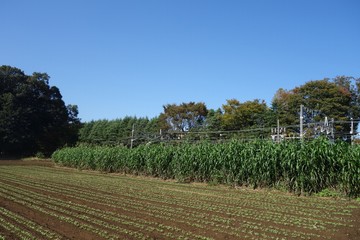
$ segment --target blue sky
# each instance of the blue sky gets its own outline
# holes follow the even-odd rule
[[[208,108],[218,108],[234,97],[242,102],[255,99],[264,99],[269,105],[276,91],[280,88],[291,89],[308,81],[343,75],[360,77],[360,0],[304,0],[300,1],[278,0],[101,0],[63,0],[59,1],[37,0],[14,0],[1,2],[0,65],[10,65],[21,69],[30,75],[34,72],[46,72],[51,76],[50,84],[59,87],[66,104],[77,104],[79,108],[79,117],[84,121],[121,118],[126,116],[155,117],[163,111],[162,106],[169,103],[204,102]]]

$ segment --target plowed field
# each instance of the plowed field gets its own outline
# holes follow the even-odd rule
[[[156,179],[115,174],[104,174],[56,167],[51,162],[37,161],[0,161],[0,239],[355,239],[360,239],[360,204],[353,200],[312,197],[299,197],[285,193],[267,190],[237,189],[221,186],[211,186],[204,184],[184,184]]]

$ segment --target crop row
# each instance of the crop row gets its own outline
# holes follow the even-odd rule
[[[159,194],[170,195],[186,195],[198,197],[202,196],[204,200],[212,198],[216,201],[228,201],[236,205],[244,203],[264,205],[269,204],[276,204],[281,201],[283,206],[294,208],[294,210],[314,212],[314,214],[325,214],[327,213],[318,211],[331,209],[341,215],[349,215],[347,208],[353,206],[340,204],[338,200],[334,199],[328,199],[324,201],[320,198],[301,198],[302,202],[290,195],[282,194],[271,194],[270,190],[264,199],[258,192],[245,189],[241,189],[241,195],[237,189],[222,188],[215,188],[211,186],[202,185],[201,187],[191,184],[177,184],[171,181],[160,181],[156,179],[146,178],[147,179],[130,177],[122,175],[108,175],[82,172],[82,174],[74,175],[72,171],[56,171],[46,168],[22,167],[17,169],[16,173],[10,170],[5,172],[3,168],[2,174],[7,174],[18,177],[25,177],[27,174],[30,179],[35,179],[37,173],[39,182],[44,177],[46,183],[52,182],[53,183],[74,185],[78,184],[85,188],[94,188],[117,193],[132,191],[135,195],[137,191],[144,193],[155,188],[163,190],[156,194],[157,197]],[[88,173],[90,177],[96,175],[96,178],[83,178]]]
[[[92,218],[84,214],[74,214],[77,213],[66,208],[66,203],[62,202],[58,203],[55,201],[46,201],[46,197],[41,198],[37,198],[36,194],[32,193],[32,195],[28,196],[23,194],[25,191],[17,189],[13,187],[9,189],[5,186],[6,187],[0,190],[0,195],[3,197],[15,202],[23,205],[29,208],[43,213],[56,218],[62,221],[72,224],[81,229],[86,230],[98,235],[100,237],[106,239],[121,239],[121,234],[125,234],[129,236],[134,236],[138,239],[144,239],[141,233],[139,233],[126,229],[120,228],[119,226],[111,225],[104,221]],[[111,232],[116,231],[116,234]]]
[[[86,200],[90,203],[95,204],[100,204],[115,209],[121,210],[122,213],[131,211],[132,213],[136,213],[139,215],[146,215],[150,217],[159,218],[165,221],[173,221],[176,216],[176,223],[180,224],[184,224],[191,227],[195,227],[205,230],[202,232],[206,232],[206,225],[203,225],[205,220],[199,223],[188,217],[184,217],[182,218],[176,215],[178,211],[172,211],[172,214],[165,211],[160,207],[156,208],[148,209],[144,206],[137,205],[133,206],[129,205],[129,203],[125,204],[121,204],[120,202],[106,201],[100,201],[95,198],[91,199],[85,199],[81,197],[77,196],[73,199]],[[46,206],[51,209],[55,208],[59,211],[59,207],[55,207],[58,205],[71,209],[71,212],[75,212],[84,207],[80,206],[73,202],[70,204],[60,202],[56,199],[51,200],[51,198],[47,197],[42,198],[37,194],[32,193],[34,192],[27,192],[22,189],[18,189],[13,187],[8,186],[4,183],[4,189],[0,189],[0,194],[6,194],[11,200],[16,201],[15,199],[23,199],[19,201],[23,203],[26,200],[28,200],[28,204],[33,203],[39,203],[44,201]],[[185,233],[185,235],[190,235],[190,238],[185,236],[181,237],[182,236],[177,237],[180,239],[211,239],[205,237],[199,236],[192,234]],[[95,215],[98,217],[104,217],[109,218],[106,216],[111,215],[108,211],[105,215],[100,215],[101,211],[91,210],[82,213],[86,215],[90,212],[99,212]],[[166,227],[168,233],[171,230],[177,230],[176,228],[169,226]],[[31,197],[21,196],[21,193],[27,194],[31,194]],[[226,234],[226,229],[219,229],[218,230],[223,233]],[[165,232],[167,239],[174,238],[170,236]],[[65,213],[70,210],[60,210],[61,212]],[[139,226],[139,223],[134,224],[133,221],[132,226]],[[239,236],[237,233],[233,233],[229,235]],[[122,218],[123,215],[116,216]],[[51,204],[56,205],[51,207],[50,203]],[[86,229],[91,230],[88,226]],[[161,233],[165,230],[160,230]],[[145,230],[143,227],[141,230]]]
[[[114,205],[119,206],[119,204],[132,205],[129,207],[139,206],[143,206],[145,210],[155,207],[148,201],[150,200],[149,196],[154,196],[150,198],[153,203],[155,200],[162,210],[168,209],[168,211],[174,213],[181,209],[184,214],[186,212],[185,208],[190,208],[198,212],[195,214],[189,214],[196,218],[210,218],[212,215],[204,216],[204,214],[199,214],[198,211],[209,211],[220,214],[225,213],[228,215],[256,220],[271,221],[278,224],[282,224],[295,227],[294,226],[312,229],[326,229],[326,225],[332,226],[341,225],[346,225],[347,223],[339,217],[337,221],[329,217],[326,221],[324,219],[320,220],[314,219],[314,215],[307,214],[308,217],[293,215],[298,212],[290,210],[285,212],[293,213],[284,220],[285,215],[281,206],[274,206],[271,210],[265,206],[261,208],[262,211],[266,210],[268,212],[264,216],[259,213],[256,208],[251,207],[249,203],[245,205],[240,202],[232,207],[222,201],[211,201],[207,203],[207,200],[190,197],[185,199],[186,196],[182,195],[170,195],[167,199],[152,192],[142,192],[122,193],[122,196],[104,196],[104,194],[91,192],[84,190],[82,192],[82,196],[87,196],[91,198],[95,197],[95,199],[99,202],[117,203]],[[23,187],[36,187],[40,190],[46,190],[53,193],[59,193],[65,196],[73,196],[78,192],[78,188],[72,188],[68,186],[62,188],[62,185],[50,184],[38,184],[27,181],[26,183],[22,183],[13,179],[12,181],[25,186]],[[226,218],[227,222],[232,219]],[[88,199],[80,198],[83,200],[90,200]],[[221,218],[220,222],[225,222]],[[212,220],[216,221],[219,217]]]
[[[180,206],[200,205],[200,203],[207,203],[209,210],[215,202],[217,207],[227,208],[231,207],[240,208],[250,208],[250,211],[256,212],[256,209],[266,210],[269,214],[273,213],[279,215],[286,213],[291,213],[289,214],[305,217],[312,217],[322,215],[322,220],[334,221],[335,220],[342,220],[343,215],[348,215],[348,212],[341,212],[334,215],[327,212],[314,209],[308,209],[295,206],[289,206],[284,209],[282,205],[281,209],[278,204],[261,201],[251,201],[243,199],[239,200],[235,198],[228,198],[221,196],[214,197],[207,195],[199,198],[195,192],[185,193],[187,192],[179,192],[172,188],[161,188],[154,191],[150,188],[143,187],[144,190],[133,191],[129,192],[125,191],[117,184],[117,188],[121,191],[121,198],[127,197],[133,201],[135,196],[139,200],[148,201],[146,200],[156,201],[160,204],[176,204]],[[51,191],[54,189],[57,191],[63,190],[64,194],[69,193],[74,194],[78,191],[78,187],[66,186],[60,184],[47,181],[47,183],[42,184],[29,179],[25,182],[32,185],[29,186],[37,187],[44,190]],[[93,191],[82,190],[83,195],[93,196],[98,194]],[[14,176],[10,176],[8,178],[15,182],[19,182],[18,177]],[[90,183],[85,186],[84,185],[85,189],[91,186],[94,187],[94,183]],[[160,189],[166,190],[166,195],[161,194]],[[105,194],[99,194],[98,198],[103,198]],[[119,200],[118,197],[109,197],[115,200]],[[102,186],[98,186],[98,190],[102,188]],[[184,198],[186,198],[186,204],[184,204]],[[171,199],[170,203],[165,200]],[[126,199],[122,199],[121,201],[126,201]]]
[[[52,239],[56,240],[59,239],[63,239],[63,237],[57,233],[45,228],[38,224],[25,218],[20,215],[6,209],[0,206],[0,221],[5,228],[17,236],[22,239],[38,239],[36,235],[38,235],[45,239]],[[36,233],[35,236],[28,231]]]
[[[313,202],[317,199],[307,199],[307,201],[299,202],[295,202],[293,205],[281,206],[282,209],[279,208],[275,201],[269,203],[268,200],[273,195],[267,195],[267,199],[256,199],[255,197],[248,199],[242,197],[244,194],[231,197],[229,196],[224,196],[222,193],[218,195],[203,194],[199,195],[199,193],[195,191],[183,191],[177,188],[184,186],[179,184],[175,187],[174,183],[166,187],[158,186],[154,189],[155,187],[144,184],[139,185],[134,183],[121,182],[117,181],[112,184],[108,180],[105,185],[108,187],[113,187],[113,193],[121,193],[122,197],[124,196],[146,200],[150,197],[152,201],[156,200],[162,203],[166,199],[170,198],[172,203],[181,203],[186,196],[186,202],[192,202],[196,205],[205,202],[209,202],[209,204],[216,202],[220,205],[226,207],[230,206],[248,208],[260,208],[270,212],[274,211],[278,213],[282,211],[304,216],[317,216],[321,214],[323,219],[333,220],[337,218],[341,219],[344,216],[349,215],[348,209],[351,205],[347,206],[339,205],[337,201],[333,204],[322,204],[319,202]],[[49,188],[63,189],[67,191],[74,189],[73,191],[78,191],[78,187],[68,186],[63,186],[64,183],[71,184],[73,179],[64,178],[60,184],[58,179],[53,182],[48,177],[46,183],[42,184],[31,179],[26,179],[26,183],[31,183],[44,189]],[[91,178],[87,178],[90,182],[81,181],[81,185],[84,189],[83,194],[87,193],[89,195],[98,194],[93,192],[95,186],[97,190],[104,189],[104,183],[97,184],[97,181],[91,181]],[[334,217],[334,212],[332,212],[330,216],[329,213],[325,211],[321,211],[321,209],[328,209],[331,208],[335,210],[338,217]],[[8,173],[13,176],[7,176],[15,181],[21,176],[14,176],[14,173]],[[309,208],[308,204],[312,205],[316,204],[318,206]],[[93,190],[86,191],[90,186]],[[103,196],[102,192],[99,197]],[[40,175],[44,175],[43,171]],[[2,172],[4,176],[6,173]],[[145,181],[138,181],[139,183]]]
[[[21,239],[26,239],[35,240],[36,238],[27,231],[24,230],[13,224],[9,222],[5,219],[0,217],[0,222],[1,226],[10,232],[14,234]]]
[[[127,197],[131,199],[135,197],[145,201],[149,199],[164,204],[167,199],[171,199],[172,204],[177,203],[181,206],[184,201],[197,205],[203,204],[208,202],[210,204],[215,203],[226,208],[232,207],[239,208],[249,208],[255,210],[265,210],[270,213],[289,213],[292,215],[307,217],[317,217],[321,216],[321,220],[340,220],[345,216],[349,216],[352,205],[340,205],[338,201],[327,200],[326,202],[312,198],[305,198],[301,201],[293,202],[292,204],[284,203],[279,207],[278,202],[292,202],[288,198],[284,199],[275,194],[267,194],[266,198],[252,194],[248,191],[241,194],[232,195],[230,190],[219,192],[219,194],[212,193],[208,189],[206,193],[203,188],[201,192],[190,188],[190,186],[156,181],[156,185],[148,181],[142,181],[129,178],[121,178],[119,175],[114,178],[106,177],[99,181],[93,178],[83,178],[78,187],[74,186],[75,182],[74,179],[59,176],[59,179],[53,179],[55,174],[46,175],[45,171],[35,170],[47,181],[42,184],[38,181],[33,181],[34,174],[31,174],[31,178],[23,179],[28,183],[38,186],[43,189],[49,188],[58,189],[64,189],[64,191],[69,191],[73,188],[74,194],[78,191],[79,187],[83,189],[83,194],[96,195],[96,191],[109,189],[113,193],[121,194],[121,198]],[[12,178],[15,181],[22,177],[13,172],[2,172],[3,177],[8,173],[8,178]],[[105,196],[104,193],[99,193],[100,197]],[[126,179],[131,179],[131,181],[126,181]],[[243,197],[247,195],[252,197]]]
[[[83,169],[90,169],[111,172],[117,172],[148,175],[168,179],[176,179],[180,181],[194,181],[223,183],[237,185],[249,185],[255,187],[273,187],[281,185],[292,192],[309,194],[320,191],[326,188],[336,188],[350,196],[356,196],[360,194],[360,147],[353,147],[345,143],[331,143],[324,139],[316,139],[309,142],[293,142],[289,141],[278,144],[266,141],[246,142],[234,141],[216,144],[205,142],[197,144],[182,144],[174,146],[166,145],[152,145],[140,146],[134,149],[130,149],[123,147],[92,147],[82,146],[71,148],[64,148],[55,152],[52,156],[55,162],[61,165]]]
[[[117,226],[106,224],[106,221],[112,221],[118,224],[125,225],[128,227],[137,227],[137,232],[140,230],[144,232],[157,232],[165,235],[167,239],[173,239],[176,235],[167,233],[173,230],[179,234],[183,234],[184,236],[179,235],[178,239],[209,239],[204,237],[185,232],[178,228],[154,223],[140,219],[132,219],[122,214],[116,214],[109,212],[104,213],[104,211],[88,207],[72,202],[63,202],[51,197],[38,194],[32,191],[28,191],[23,188],[16,187],[3,183],[4,189],[0,190],[4,194],[6,193],[9,197],[13,196],[12,201],[16,198],[20,199],[23,204],[24,200],[28,200],[28,203],[39,204],[41,203],[49,209],[58,211],[69,215],[76,212],[83,214],[81,218],[83,220],[89,220],[91,216],[91,221],[99,224],[103,228],[107,228],[119,231],[119,227]],[[145,237],[138,233],[131,232],[127,230],[126,233],[130,235],[134,235],[141,239],[145,239]],[[95,204],[99,204],[99,200],[95,198],[90,201]],[[150,225],[158,225],[156,227],[143,225],[144,223]],[[84,200],[83,198],[77,196],[73,198]],[[89,225],[84,228],[92,230]],[[103,219],[101,220],[96,220],[96,218]],[[122,210],[128,211],[126,208]],[[22,196],[19,194],[26,194]]]
[[[37,206],[38,210],[60,219],[66,218],[69,223],[81,226],[86,230],[94,233],[102,229],[99,236],[106,238],[114,238],[113,234],[133,234],[138,231],[144,235],[134,235],[133,238],[143,239],[153,233],[158,236],[163,236],[167,239],[209,239],[213,236],[229,236],[233,238],[252,239],[279,239],[284,238],[321,239],[324,232],[328,234],[343,226],[351,226],[351,222],[347,221],[348,211],[338,212],[342,208],[347,209],[345,203],[328,212],[315,208],[315,213],[311,215],[311,208],[303,210],[297,207],[295,202],[291,205],[276,204],[272,194],[254,195],[248,199],[242,197],[247,194],[229,189],[225,192],[230,192],[223,198],[223,191],[212,191],[208,186],[204,189],[181,184],[153,180],[149,181],[121,176],[101,175],[71,171],[54,170],[49,168],[39,168],[34,169],[23,167],[9,169],[0,168],[0,180],[4,187],[1,191],[3,196],[31,207]],[[297,201],[304,206],[308,203],[313,204],[317,201],[311,199],[303,201]],[[268,198],[273,200],[270,204],[266,202]],[[264,201],[264,207],[259,203]],[[330,203],[330,208],[336,203]],[[254,199],[254,206],[250,205]],[[321,205],[325,208],[325,202]]]

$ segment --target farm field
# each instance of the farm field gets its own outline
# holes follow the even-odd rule
[[[115,174],[108,174],[57,167],[50,162],[44,161],[0,161],[0,239],[265,239],[359,239],[360,233],[360,203],[354,200],[313,197],[298,197],[290,194],[272,190],[255,190],[244,188],[232,188],[224,186],[213,186],[198,183],[186,184],[146,177]]]

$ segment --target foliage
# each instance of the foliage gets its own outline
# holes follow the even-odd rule
[[[309,194],[322,191],[327,188],[334,188],[345,193],[350,196],[360,195],[360,147],[352,147],[344,143],[333,144],[320,138],[309,142],[284,142],[280,144],[264,141],[245,142],[235,141],[218,144],[204,142],[197,144],[183,144],[175,146],[165,145],[144,145],[134,149],[119,147],[88,147],[66,148],[56,151],[52,157],[56,163],[66,166],[112,172],[119,172],[151,175],[156,177],[177,179],[181,181],[196,181],[215,182],[238,185],[244,185],[256,187],[274,187],[280,184],[285,185],[289,191],[301,194]]]
[[[282,124],[287,125],[299,124],[299,110],[301,104],[308,108],[319,111],[314,120],[319,121],[326,116],[330,119],[333,118],[337,121],[348,121],[352,118],[357,119],[360,117],[360,94],[359,83],[360,79],[355,79],[351,77],[340,76],[331,80],[327,79],[314,81],[310,81],[303,85],[295,88],[289,91],[280,88],[275,95],[272,102],[272,107],[274,112]],[[337,133],[347,133],[351,130],[349,124],[336,124],[335,126]],[[354,128],[357,129],[357,123],[355,123]]]
[[[218,131],[223,130],[223,127],[221,123],[223,113],[221,109],[220,108],[216,110],[212,109],[209,110],[207,115],[206,118],[206,130],[211,131]]]
[[[165,111],[159,115],[159,121],[161,129],[166,130],[185,132],[198,127],[202,125],[205,121],[208,111],[205,104],[200,102],[198,103],[192,102],[187,103],[183,103],[179,105],[173,104],[168,104],[163,107]]]
[[[221,119],[221,124],[225,130],[236,130],[245,129],[253,127],[263,127],[267,124],[271,124],[269,117],[270,115],[270,110],[267,106],[265,102],[258,99],[252,101],[248,101],[241,103],[235,99],[230,99],[232,100],[227,100],[227,104],[223,105],[223,109],[224,113]]]
[[[59,90],[57,87],[49,85],[49,76],[45,73],[34,73],[30,76],[26,75],[19,69],[8,66],[0,66],[0,153],[5,154],[33,154],[39,151],[44,153],[49,154],[66,143],[70,144],[76,142],[76,136],[80,123],[77,117],[77,105],[71,105],[66,107]]]
[[[152,118],[154,119],[131,117],[127,116],[127,117],[121,119],[111,120],[101,120],[91,121],[83,124],[83,126],[79,132],[79,144],[101,145],[112,146],[121,145],[126,146],[130,146],[130,144],[133,126],[134,126],[134,146],[138,145],[145,142],[146,143],[147,138],[152,136],[154,134],[159,132],[158,125],[158,118]]]
[[[154,141],[193,141],[208,139],[216,140],[235,137],[248,139],[259,138],[268,138],[273,127],[277,124],[278,118],[282,127],[292,125],[287,130],[287,134],[298,132],[299,120],[300,105],[304,105],[308,109],[319,110],[312,120],[322,122],[327,115],[329,123],[333,117],[335,121],[335,137],[338,139],[349,134],[350,124],[345,122],[352,118],[357,120],[360,116],[360,79],[355,79],[351,77],[340,76],[331,80],[327,79],[316,81],[311,81],[290,91],[279,89],[274,97],[271,108],[262,100],[256,99],[251,101],[241,102],[235,99],[229,99],[220,109],[207,109],[206,104],[201,102],[197,103],[193,102],[178,104],[168,104],[163,106],[164,112],[154,119],[126,117],[122,119],[112,120],[99,120],[86,123],[80,132],[80,144],[119,145],[130,146],[132,126],[135,126],[134,145]],[[315,127],[321,126],[315,125],[313,129],[307,131],[307,136],[313,135]],[[358,122],[356,120],[353,128],[357,129]],[[260,131],[255,133],[253,129],[265,129]],[[219,131],[231,131],[228,133],[219,133]],[[160,129],[162,134],[160,137]]]
[[[325,189],[324,189],[318,193],[316,195],[320,197],[331,197],[335,198],[340,196],[339,193],[333,190],[327,188]]]

